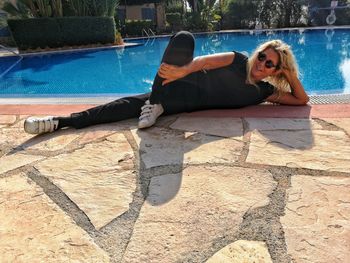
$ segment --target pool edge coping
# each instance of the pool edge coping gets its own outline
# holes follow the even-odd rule
[[[61,105],[65,104],[70,105],[77,105],[81,104],[92,105],[102,104],[119,98],[137,94],[128,94],[121,96],[116,95],[105,96],[96,94],[96,96],[76,97],[64,97],[66,96],[58,97],[31,98],[15,97],[12,98],[8,97],[0,98],[0,105],[27,105],[31,104],[46,105]],[[269,29],[240,29],[224,30],[208,32],[193,32],[194,35],[216,33],[255,32],[285,31],[308,30],[340,29],[350,29],[350,25],[343,25],[341,26],[330,26],[308,27],[277,28]],[[127,47],[132,47],[142,45],[142,43],[126,43],[123,45],[117,45],[97,47],[83,48],[63,50],[59,50],[40,52],[32,52],[18,55],[22,56],[43,55],[47,54],[64,53],[69,52],[90,51],[108,49],[121,49]],[[350,94],[322,94],[318,95],[310,95],[312,101],[312,97],[325,98],[331,96],[335,96],[339,97],[344,96],[349,96],[344,102],[333,104],[345,104],[350,103],[350,95]],[[168,37],[172,35],[157,35],[148,38],[155,38]],[[136,38],[125,38],[125,40],[129,40],[148,39],[145,37],[140,37]],[[332,104],[332,102],[328,103],[317,102],[315,103],[310,103],[311,105],[326,104]]]
[[[18,50],[13,52],[17,53],[16,55],[12,53],[0,53],[0,58],[3,57],[19,57],[17,56],[24,57],[30,56],[47,55],[53,54],[68,53],[78,52],[91,51],[95,51],[113,49],[121,49],[139,46],[144,44],[140,43],[126,43],[122,45],[112,45],[96,47],[75,48],[59,50],[44,51],[36,52],[19,53]]]

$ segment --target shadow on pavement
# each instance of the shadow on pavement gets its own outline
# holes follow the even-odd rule
[[[271,110],[273,109],[273,115],[280,118],[254,117],[254,122],[245,120],[244,126],[241,133],[235,131],[228,137],[206,132],[200,129],[192,128],[198,126],[198,117],[216,119],[227,117],[237,118],[235,110],[196,112],[181,116],[193,116],[193,122],[180,130],[169,128],[154,127],[144,130],[137,130],[137,135],[140,139],[139,156],[146,169],[150,168],[152,169],[163,166],[178,165],[180,172],[173,172],[169,169],[169,176],[164,179],[152,177],[149,195],[145,200],[154,206],[160,206],[172,200],[179,192],[182,182],[183,170],[186,166],[200,164],[204,165],[211,164],[209,160],[214,160],[213,163],[222,164],[230,164],[227,162],[238,149],[227,150],[227,148],[223,151],[224,155],[218,156],[215,147],[221,147],[220,142],[225,144],[236,137],[244,136],[241,149],[238,154],[240,155],[245,143],[251,140],[252,135],[261,137],[264,144],[272,144],[277,147],[282,148],[287,151],[304,150],[312,149],[314,142],[311,120],[309,119],[311,106],[303,107],[289,107],[281,109],[273,107],[266,108],[268,112],[260,112],[259,114],[265,116],[271,116]],[[292,114],[294,118],[287,118],[283,116],[288,108],[294,111]],[[249,119],[250,113],[245,116],[240,116],[240,118]],[[196,154],[191,155],[190,152],[195,152],[199,155],[196,161]],[[215,121],[210,122],[208,128],[210,128],[210,124],[215,125]],[[258,150],[264,152],[264,146]],[[295,108],[300,108],[300,112],[298,113]],[[303,116],[298,118],[299,115]]]
[[[140,166],[152,172],[159,168],[163,169],[160,174],[168,174],[165,180],[151,176],[151,184],[160,184],[156,187],[149,186],[151,190],[145,198],[152,205],[157,206],[167,203],[176,196],[180,189],[182,182],[183,170],[187,165],[229,164],[238,162],[242,151],[251,138],[252,133],[263,138],[267,144],[273,144],[288,151],[312,149],[314,141],[310,119],[306,118],[310,115],[310,107],[288,107],[282,109],[275,107],[263,107],[258,118],[254,117],[254,121],[246,121],[254,114],[249,114],[249,110],[237,117],[237,110],[217,110],[178,115],[182,117],[188,117],[193,118],[187,126],[177,127],[175,122],[169,127],[165,125],[142,130],[135,130],[134,121],[99,125],[79,130],[65,129],[54,133],[36,136],[13,148],[7,155],[13,154],[39,144],[44,144],[55,138],[59,144],[59,137],[75,134],[79,137],[88,132],[106,132],[105,136],[124,130],[134,129],[134,138],[139,146]],[[217,121],[224,117],[234,119],[245,119],[242,123],[242,129],[233,129],[228,126],[223,134],[215,126]],[[284,122],[279,122],[288,108],[293,111],[294,118],[290,117]],[[295,119],[299,119],[294,112],[299,108],[303,114],[302,119],[298,124]],[[271,119],[271,109],[274,116],[279,116],[280,118]],[[206,124],[206,118],[211,120]],[[264,147],[259,150],[264,151]]]

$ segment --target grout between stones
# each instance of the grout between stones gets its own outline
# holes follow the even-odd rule
[[[311,176],[326,176],[339,177],[350,176],[350,173],[278,166],[249,163],[245,162],[249,152],[251,134],[248,122],[242,117],[243,131],[243,147],[238,162],[230,164],[183,164],[165,165],[146,169],[140,157],[140,151],[134,139],[130,130],[117,131],[124,134],[134,153],[134,165],[137,176],[136,188],[133,194],[133,198],[128,210],[120,216],[114,219],[100,230],[96,230],[85,213],[62,191],[47,178],[41,175],[39,171],[34,168],[32,163],[7,172],[0,176],[2,178],[13,174],[19,171],[25,172],[29,178],[42,188],[45,194],[75,221],[77,225],[85,231],[94,239],[96,243],[110,255],[112,262],[121,262],[133,233],[134,226],[138,219],[143,205],[148,195],[150,180],[155,176],[161,176],[167,174],[181,173],[186,167],[203,166],[211,167],[219,165],[226,167],[239,167],[257,169],[263,169],[269,171],[277,185],[269,196],[269,202],[266,206],[253,209],[246,212],[237,232],[229,233],[229,225],[227,235],[217,238],[214,242],[210,251],[193,251],[184,257],[180,262],[195,262],[194,258],[204,261],[226,245],[240,239],[260,241],[266,242],[270,254],[274,262],[282,263],[293,262],[288,254],[283,228],[279,218],[284,215],[287,199],[287,190],[291,185],[291,177],[300,174]],[[80,147],[68,150],[65,149],[51,152],[35,150],[36,155],[50,157],[75,151]],[[326,130],[344,130],[321,119],[313,119]],[[8,146],[0,149],[0,157],[8,151]],[[165,123],[167,130],[174,121]],[[35,154],[29,150],[24,150],[25,154]],[[106,139],[109,135],[92,142]],[[16,123],[21,119],[16,116]],[[75,144],[75,140],[68,145]],[[17,146],[11,150],[16,150]]]
[[[92,237],[95,235],[96,231],[90,220],[87,216],[68,196],[58,187],[54,184],[47,178],[41,175],[39,171],[33,167],[27,171],[27,176],[39,186],[43,189],[44,193],[55,203],[73,219],[76,223],[79,226],[83,229]]]

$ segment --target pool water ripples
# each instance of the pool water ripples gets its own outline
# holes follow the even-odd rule
[[[35,55],[24,56],[22,60],[9,71],[1,77],[0,88],[0,97],[4,98],[23,97],[51,97],[120,96],[149,92],[163,53],[169,40],[168,36],[148,40],[130,40],[130,42],[139,42],[144,45],[122,48]],[[253,32],[196,34],[195,56],[235,50],[247,54],[251,54],[257,45],[271,39],[281,39],[291,46],[295,54],[300,70],[302,82],[306,90],[310,95],[335,94],[350,94],[350,29],[333,29],[327,31],[323,29],[313,30],[298,29],[290,31],[265,31]],[[0,62],[0,74],[10,67],[17,58],[13,57],[1,57]]]

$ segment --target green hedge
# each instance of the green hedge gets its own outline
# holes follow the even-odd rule
[[[124,34],[128,36],[142,36],[142,29],[146,29],[151,28],[153,31],[153,21],[151,20],[127,20],[126,19],[125,24]]]
[[[115,42],[115,36],[116,32],[114,19],[111,17],[57,17],[53,18],[36,18],[24,19],[8,20],[8,25],[15,41],[19,49],[24,50],[30,48],[43,48],[48,47],[52,48],[65,46],[78,45],[95,44],[99,43],[104,44]]]

